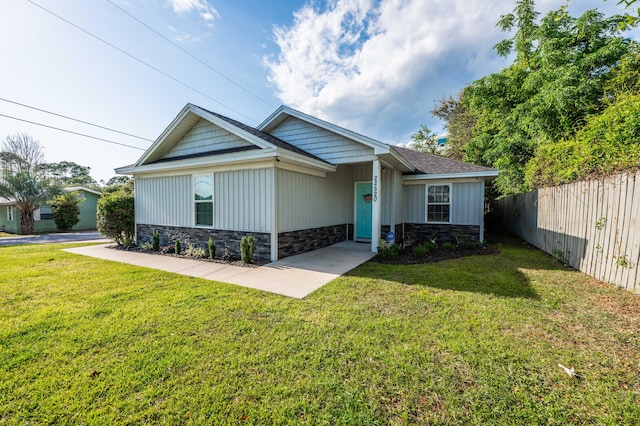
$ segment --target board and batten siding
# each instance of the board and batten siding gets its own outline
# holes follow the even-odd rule
[[[281,169],[277,169],[278,232],[286,232],[349,223],[353,220],[350,206],[353,202],[353,183],[349,167],[339,167],[335,173],[328,173],[325,178],[309,175]]]
[[[135,219],[137,224],[189,227],[193,225],[194,210],[193,201],[192,178],[190,174],[177,176],[147,178],[135,177]]]
[[[272,168],[263,169],[214,172],[214,229],[254,232],[270,232],[273,207],[273,180],[274,172]],[[136,223],[142,224],[187,227],[194,227],[193,175],[177,176],[146,178],[136,177],[135,183],[136,199],[135,209]]]
[[[251,146],[252,144],[208,121],[201,119],[176,145],[164,158],[170,158],[207,152],[241,147],[246,146]]]
[[[451,224],[458,225],[483,225],[484,202],[483,195],[483,182],[469,182],[455,183],[451,183]],[[408,223],[425,223],[426,219],[426,186],[422,184],[415,185],[404,185],[403,197],[404,221]],[[433,184],[448,184],[439,182]]]
[[[332,164],[343,164],[352,162],[355,158],[374,160],[373,149],[367,146],[351,140],[339,135],[318,127],[299,119],[290,116],[269,133]]]
[[[214,173],[214,228],[218,229],[254,232],[270,232],[273,215],[273,195],[274,169],[269,167],[264,169],[227,171]]]

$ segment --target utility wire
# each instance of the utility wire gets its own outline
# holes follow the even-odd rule
[[[77,119],[71,117],[56,113],[46,110],[31,106],[7,99],[0,97],[0,101],[6,102],[21,106],[27,108],[42,112],[59,117],[78,122],[84,124],[103,129],[113,132],[128,136],[147,141],[154,142],[154,140],[131,134],[106,127],[85,121]]]
[[[106,0],[107,2],[127,15],[131,18],[139,23],[180,50],[218,75],[253,97],[259,100],[268,106],[275,109],[275,107],[267,101],[251,91],[242,86],[238,83],[196,56],[155,29],[120,6],[116,4],[111,0]]]
[[[145,149],[131,145],[126,144],[98,137],[92,136],[85,134],[76,132],[69,130],[56,127],[15,117],[3,114],[0,114],[0,117],[3,117],[35,125],[52,129],[85,137],[109,143],[122,146],[139,150],[145,151]]]
[[[61,16],[38,4],[31,0],[26,0],[26,1],[66,23],[81,31],[99,41],[127,56],[136,61],[155,71],[185,87],[232,111],[258,124],[258,121],[223,103],[217,100],[196,88],[180,80],[124,50],[105,40],[85,29],[75,24]]]

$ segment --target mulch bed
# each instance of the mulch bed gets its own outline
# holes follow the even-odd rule
[[[437,248],[421,257],[416,257],[413,253],[413,247],[409,247],[404,249],[395,257],[391,259],[386,259],[380,253],[370,260],[373,262],[384,264],[405,265],[432,263],[446,260],[478,255],[489,255],[499,253],[498,247],[492,246],[477,246],[472,249],[458,248],[451,249]]]
[[[127,247],[116,245],[112,245],[107,247],[112,249],[142,253],[153,255],[167,256],[177,258],[196,260],[204,262],[214,263],[251,268],[257,268],[270,262],[268,261],[253,260],[255,261],[251,264],[245,263],[240,259],[232,260],[225,260],[218,258],[213,259],[206,257],[196,257],[184,255],[182,254],[178,255],[173,252],[169,252],[166,247],[161,247],[161,251],[154,251],[135,246]]]

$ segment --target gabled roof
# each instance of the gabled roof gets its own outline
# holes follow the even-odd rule
[[[189,103],[181,111],[172,122],[132,167],[138,167],[157,162],[163,158],[189,131],[201,119],[206,120],[264,150],[271,151],[272,155],[281,150],[286,150],[298,155],[327,164],[325,161],[284,141],[237,121]],[[205,152],[191,158],[215,155],[221,153]],[[128,166],[120,169],[132,168]]]
[[[283,140],[273,136],[267,133],[230,118],[221,115],[217,113],[212,112],[200,107],[199,108],[243,130],[258,137],[271,144],[277,147],[286,149],[295,153],[329,164],[329,163],[322,159]]]
[[[391,147],[415,168],[415,171],[409,175],[428,175],[431,177],[436,176],[441,177],[459,175],[465,175],[483,177],[494,177],[498,175],[498,171],[494,169],[451,159],[444,157],[421,152],[397,146]]]
[[[276,128],[277,126],[289,117],[293,117],[304,121],[326,130],[374,149],[374,154],[379,155],[388,154],[397,162],[407,169],[413,168],[401,157],[394,152],[389,144],[374,139],[318,118],[286,106],[282,105],[264,121],[257,127],[260,131],[269,132]]]
[[[92,189],[80,186],[76,186],[78,187],[69,187],[63,188],[63,190],[68,192],[81,191],[94,194],[97,195],[101,195],[100,192]]]

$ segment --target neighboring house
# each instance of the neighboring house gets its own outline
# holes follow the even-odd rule
[[[151,242],[152,231],[159,230],[163,246],[179,238],[182,243],[205,247],[210,236],[220,251],[225,244],[237,252],[241,236],[252,235],[256,238],[256,258],[274,260],[347,240],[370,242],[372,252],[377,252],[378,240],[394,229],[397,241],[409,236],[418,242],[435,238],[440,241],[462,238],[480,240],[484,238],[484,182],[498,175],[496,170],[389,145],[284,106],[279,108],[258,127],[254,128],[188,103],[169,126],[135,164],[116,169],[116,173],[133,175],[135,182],[136,242]]]
[[[69,192],[77,192],[81,202],[79,203],[80,211],[79,222],[73,228],[73,230],[83,230],[96,229],[96,221],[97,203],[100,196],[100,192],[84,187],[69,187],[62,190]],[[20,233],[20,213],[12,203],[4,198],[0,198],[0,230],[11,233]],[[43,205],[34,212],[34,231],[37,233],[57,231],[57,227],[52,217],[52,208],[48,205]]]

